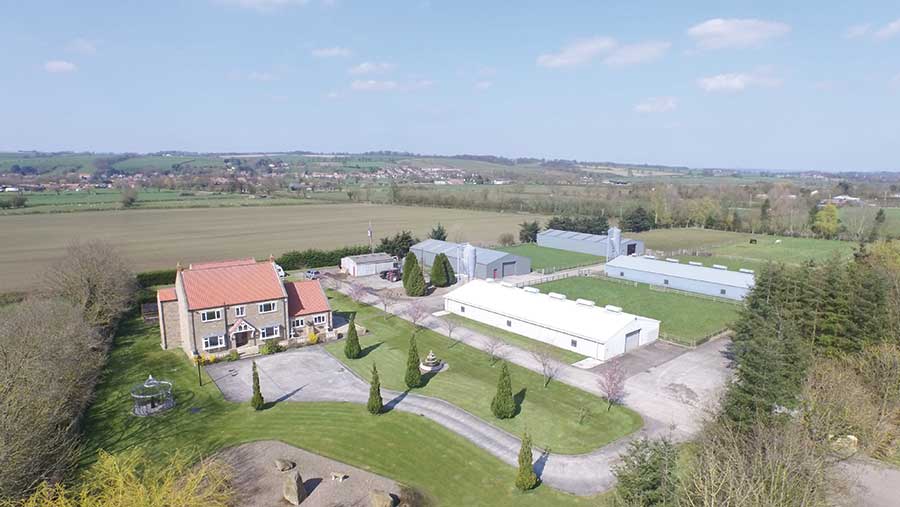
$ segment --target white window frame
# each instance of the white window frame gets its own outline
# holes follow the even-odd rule
[[[246,315],[246,307],[245,305],[241,305],[239,306],[235,306],[234,308],[234,312],[236,317],[245,317]]]
[[[315,315],[313,319],[313,323],[316,324],[323,324],[327,322],[327,319],[325,315]]]
[[[200,312],[201,322],[212,322],[217,321],[222,319],[222,309],[210,309],[208,310],[203,310]],[[214,313],[215,317],[213,318],[207,318],[207,314]]]
[[[203,338],[203,350],[210,350],[223,348],[226,346],[225,339],[225,335],[213,335],[211,336],[207,336]],[[211,340],[216,339],[218,345],[211,345]]]
[[[721,290],[720,288],[720,295],[726,295],[727,292],[726,289],[722,288]]]
[[[267,301],[269,302],[258,303],[258,313],[261,314],[272,313],[278,311],[277,305],[277,301]],[[272,310],[265,310],[262,308],[266,305],[272,305]]]
[[[570,339],[570,343],[571,347],[576,348],[577,348],[578,344],[576,339]]]
[[[280,338],[280,325],[274,325],[272,326],[266,326],[260,328],[260,340],[264,340],[263,341],[271,339]],[[270,336],[265,333],[268,328],[274,329],[274,334]]]
[[[292,327],[295,328],[303,327],[305,324],[305,319],[302,317],[297,317],[292,320]]]

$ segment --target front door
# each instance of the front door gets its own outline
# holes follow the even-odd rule
[[[241,347],[247,345],[249,341],[252,331],[246,331],[242,332],[236,333],[232,335],[236,347]]]

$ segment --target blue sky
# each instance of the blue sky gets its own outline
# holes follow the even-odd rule
[[[307,0],[39,1],[0,0],[0,149],[150,151],[173,149],[205,151],[357,151],[387,149],[446,154],[471,153],[716,167],[845,170],[900,170],[900,6],[895,2],[754,1],[484,2]]]

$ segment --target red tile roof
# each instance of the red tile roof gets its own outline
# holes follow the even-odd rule
[[[284,288],[270,261],[250,264],[228,264],[218,267],[183,270],[180,275],[184,288],[189,310],[194,310],[285,298]]]
[[[194,270],[206,269],[236,266],[256,264],[256,260],[252,258],[231,260],[194,263],[190,264],[189,269]]]
[[[327,312],[331,310],[328,300],[318,280],[306,280],[308,281],[288,282],[284,284],[285,289],[288,295],[288,312],[291,317]]]
[[[169,288],[162,288],[157,291],[157,295],[158,301],[164,302],[177,300],[177,296],[174,286]]]

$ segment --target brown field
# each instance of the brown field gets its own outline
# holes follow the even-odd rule
[[[64,247],[73,240],[99,238],[109,241],[131,260],[136,271],[174,267],[177,261],[187,263],[205,260],[251,256],[259,258],[293,249],[328,248],[367,243],[367,226],[371,219],[376,239],[406,229],[423,238],[439,220],[446,227],[450,241],[495,241],[502,232],[516,232],[521,221],[542,218],[530,215],[446,209],[356,204],[324,204],[320,205],[224,208],[129,210],[0,217],[0,292],[27,289],[32,281],[61,254]]]

